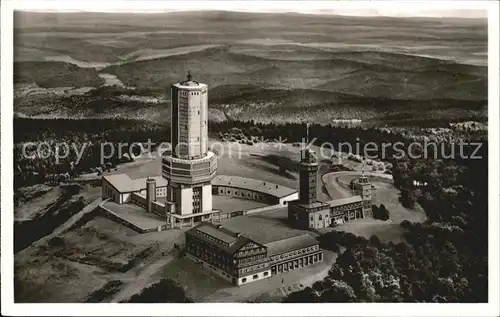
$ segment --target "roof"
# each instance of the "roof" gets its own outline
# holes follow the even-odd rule
[[[195,229],[210,235],[213,237],[223,241],[229,244],[231,244],[238,240],[238,234],[226,229],[222,227],[213,226],[210,224],[205,224]]]
[[[280,198],[291,195],[298,192],[296,190],[288,187],[265,181],[258,180],[254,179],[237,176],[221,175],[217,175],[212,181],[212,186],[225,186],[238,188],[255,191],[272,195]]]
[[[264,244],[305,234],[303,230],[293,228],[287,225],[288,214],[288,210],[285,206],[279,208],[250,215],[246,215],[230,218],[223,221],[223,226],[228,229],[234,232],[239,232],[243,235],[261,244]]]
[[[294,250],[307,247],[309,246],[316,245],[319,243],[314,237],[307,233],[304,233],[303,235],[292,237],[285,239],[272,242],[265,244],[268,249],[268,256],[278,255],[284,253]]]
[[[209,222],[202,222],[202,223],[186,231],[186,234],[192,235],[210,244],[214,245],[230,254],[233,254],[246,244],[254,241],[236,232],[231,231],[224,227],[215,225]],[[222,243],[218,242],[205,236],[204,234],[208,235],[218,240],[224,242]],[[223,244],[226,243],[227,245]]]
[[[334,207],[353,203],[362,202],[362,197],[358,195],[356,195],[350,197],[332,200],[327,202],[330,206],[330,207]]]
[[[131,192],[140,191],[146,188],[146,179],[154,179],[156,182],[156,187],[162,187],[167,186],[168,182],[166,179],[160,176],[139,178],[137,179],[132,179],[126,174],[120,174],[104,175],[103,178],[107,181],[121,193],[127,192]]]
[[[218,248],[222,249],[231,254],[233,254],[242,247],[249,242],[260,244],[268,248],[268,255],[270,256],[283,253],[313,245],[319,244],[312,233],[308,233],[303,230],[290,228],[283,223],[287,216],[286,208],[282,208],[264,212],[251,216],[241,216],[229,219],[224,221],[221,227],[208,222],[204,222],[197,226],[185,232],[213,245],[216,244]],[[229,242],[230,246],[226,247],[211,240],[198,233],[197,231],[207,234],[222,241]]]
[[[207,87],[207,85],[196,81],[190,80],[192,81],[185,81],[177,83],[172,85],[173,86],[180,89],[185,90],[199,90]]]
[[[296,200],[289,203],[289,205],[293,205],[300,206],[306,208],[312,208],[325,207],[325,209],[328,209],[330,207],[329,203],[326,203],[318,201],[312,203],[306,204],[300,202],[300,200]]]

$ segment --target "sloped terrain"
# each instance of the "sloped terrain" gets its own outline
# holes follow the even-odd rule
[[[209,12],[175,12],[160,14],[69,13],[65,14],[17,12],[15,18],[15,83],[36,85],[41,88],[100,86],[112,75],[113,81],[138,90],[125,92],[126,98],[116,94],[102,101],[103,95],[91,93],[87,94],[67,89],[54,95],[47,91],[15,100],[16,111],[22,115],[39,117],[118,118],[138,118],[156,122],[165,121],[168,116],[169,85],[184,79],[188,70],[199,80],[209,85],[210,117],[216,120],[233,119],[265,121],[294,121],[306,119],[327,123],[334,119],[359,119],[372,122],[420,124],[418,120],[485,120],[487,115],[487,24],[482,19],[371,18],[324,15],[272,14],[213,11]],[[160,101],[149,102],[148,98]]]

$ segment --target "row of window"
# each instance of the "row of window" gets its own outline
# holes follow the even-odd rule
[[[244,264],[249,263],[262,259],[266,257],[266,254],[261,254],[259,255],[253,256],[237,260],[237,263],[240,264]]]
[[[361,207],[362,204],[360,202],[358,203],[353,203],[339,206],[335,207],[332,208],[332,209],[334,212],[350,210],[352,209]]]
[[[226,246],[224,247],[229,247],[229,243],[227,243],[219,239],[214,238],[214,237],[199,230],[196,230],[197,233],[202,236],[208,239],[209,240],[221,245]]]
[[[254,274],[256,275],[253,275],[252,279],[254,280],[258,279],[258,274]],[[247,282],[247,278],[243,278],[242,280],[242,284],[243,283]],[[263,276],[268,276],[269,272],[265,272],[264,271]]]
[[[238,190],[234,190],[234,195],[239,197],[243,197],[252,198],[256,200],[262,201],[264,200],[264,196],[260,195],[250,192],[239,192]],[[224,195],[224,194],[228,195],[232,195],[233,194],[231,189],[219,188],[219,194]]]
[[[246,268],[241,269],[238,271],[242,274],[256,270],[264,268],[269,266],[268,262],[256,265]]]
[[[321,221],[323,220],[323,217],[320,213],[318,216],[318,220]],[[313,221],[314,221],[314,217],[315,216],[311,215],[310,220]],[[329,218],[328,214],[326,214],[325,216],[325,220],[327,218]]]
[[[321,253],[310,256],[306,257],[305,257],[285,263],[273,266],[271,269],[273,273],[280,273],[284,271],[291,270],[304,266],[305,266],[316,263],[323,260],[321,259],[323,258],[322,253]]]
[[[317,245],[298,250],[293,251],[273,257],[270,259],[274,261],[279,259],[280,260],[286,259],[290,257],[292,257],[317,250],[319,249],[319,246]]]
[[[208,253],[204,253],[197,250],[191,254],[195,254],[198,258],[200,258],[224,271],[234,271],[234,270],[230,264],[228,262],[230,261],[220,262],[215,260],[213,256],[212,256]],[[213,268],[215,267],[211,266],[209,267]]]
[[[212,162],[207,161],[203,161],[191,164],[189,163],[182,163],[174,162],[163,158],[162,163],[165,165],[171,167],[175,169],[186,169],[193,170],[200,169],[209,168],[211,163],[214,165],[216,164],[216,160],[212,160]]]
[[[207,175],[207,176],[211,174],[216,170],[216,166],[213,167],[209,169],[203,169],[195,170],[189,171],[191,170],[186,170],[172,169],[167,166],[164,166],[162,170],[165,174],[177,176],[200,176]]]
[[[249,250],[244,250],[237,253],[242,256],[254,254],[258,252],[263,252],[267,250],[264,248],[256,248]]]
[[[193,95],[197,95],[206,94],[206,91],[200,92],[195,92],[197,91],[193,92],[181,91],[180,90],[179,95],[184,96]]]
[[[160,187],[156,188],[157,195],[159,193],[166,193],[166,187]]]

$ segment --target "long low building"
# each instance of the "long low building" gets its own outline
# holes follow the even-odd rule
[[[350,221],[356,219],[363,218],[363,199],[359,194],[354,196],[328,201],[327,203],[330,207],[331,224],[338,224]]]
[[[308,233],[303,233],[294,236],[268,242],[260,241],[248,237],[241,233],[233,231],[222,226],[204,222],[186,232],[186,256],[196,262],[201,264],[205,268],[210,270],[226,280],[236,285],[241,285],[263,279],[316,263],[323,261],[323,252],[319,247],[318,241]]]
[[[212,195],[226,195],[244,199],[253,200],[266,203],[266,204],[275,205],[279,204],[283,206],[289,202],[298,199],[298,191],[288,187],[265,181],[236,176],[218,175],[212,181]]]
[[[145,196],[147,187],[146,183],[148,179],[154,180],[156,189],[156,197],[166,197],[168,181],[160,176],[132,179],[126,174],[113,174],[111,175],[104,175],[102,178],[102,198],[104,199],[108,198],[118,204],[128,203],[132,201],[133,193],[139,194]]]

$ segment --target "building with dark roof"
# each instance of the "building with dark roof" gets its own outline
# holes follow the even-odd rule
[[[318,241],[308,233],[303,233],[293,236],[271,241],[266,243],[256,239],[252,239],[239,232],[235,232],[220,225],[216,225],[209,222],[204,222],[186,232],[186,256],[235,285],[240,285],[266,278],[295,269],[319,262],[323,260],[323,252],[319,247]]]

